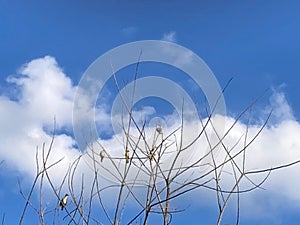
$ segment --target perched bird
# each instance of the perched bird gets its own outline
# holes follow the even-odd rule
[[[60,206],[61,210],[63,210],[67,204],[68,196],[70,195],[66,194],[65,195],[62,199],[61,199],[59,203],[59,208]]]
[[[156,130],[158,134],[162,134],[162,128],[161,127],[157,127]]]
[[[150,160],[153,160],[154,156],[155,158],[156,146],[152,146],[152,149],[151,149],[149,154],[148,157]]]
[[[106,152],[103,148],[102,151],[100,153],[101,162],[103,162],[103,160],[106,156]]]
[[[129,163],[129,159],[130,159],[129,155],[129,151],[127,148],[125,151],[125,155],[126,163]]]

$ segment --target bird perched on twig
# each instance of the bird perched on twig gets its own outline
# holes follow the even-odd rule
[[[66,195],[60,200],[59,205],[59,206],[61,209],[62,210],[66,207],[69,194],[68,196],[68,194],[64,194]]]
[[[100,153],[100,158],[102,163],[104,161],[102,160],[106,157],[106,153],[105,149],[102,149]]]
[[[156,131],[158,134],[162,134],[162,128],[161,127],[157,127],[156,130]]]
[[[156,148],[156,146],[152,146],[152,149],[151,149],[149,154],[148,157],[150,160],[153,160],[155,156]]]
[[[125,155],[126,163],[129,163],[130,156],[129,155],[129,151],[127,148],[125,151]]]

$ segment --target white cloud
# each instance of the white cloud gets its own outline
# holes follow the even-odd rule
[[[71,79],[65,75],[53,57],[47,56],[46,57],[34,60],[24,65],[19,71],[19,75],[8,78],[8,82],[16,85],[19,95],[17,99],[13,101],[8,96],[2,95],[0,98],[0,121],[1,125],[0,130],[0,139],[1,143],[0,152],[0,158],[5,160],[6,163],[15,169],[32,175],[35,174],[35,153],[37,144],[41,147],[43,142],[49,145],[51,138],[46,131],[53,131],[54,116],[56,120],[57,128],[66,127],[71,130],[73,99],[75,89],[72,85]],[[55,156],[51,161],[64,157],[65,166],[79,154],[73,147],[75,141],[71,138],[63,134],[57,136],[54,143],[53,154]]]
[[[290,120],[295,120],[295,118],[293,114],[293,111],[291,107],[287,101],[284,93],[280,91],[278,92],[274,90],[274,92],[270,99],[270,106],[273,111],[273,115],[275,120],[277,121]]]
[[[177,42],[177,40],[176,36],[177,36],[175,31],[169,31],[171,32],[164,33],[161,39],[161,40],[166,41],[173,42]]]
[[[22,107],[22,111],[27,113],[27,116],[34,117],[34,120],[39,123],[46,123],[48,122],[53,123],[53,117],[56,117],[58,124],[71,125],[71,115],[74,91],[70,78],[66,76],[58,65],[54,58],[47,56],[44,58],[33,60],[22,67],[19,72],[19,76],[9,77],[8,82],[16,84],[20,92],[20,96],[18,100],[18,105]]]

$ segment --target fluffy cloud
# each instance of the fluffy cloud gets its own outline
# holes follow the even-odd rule
[[[61,68],[57,64],[54,58],[47,56],[44,58],[33,60],[22,67],[19,71],[20,75],[8,78],[8,82],[15,84],[19,91],[20,95],[17,100],[18,106],[22,108],[22,114],[26,114],[26,116],[31,117],[38,123],[53,123],[52,119],[55,116],[59,124],[67,125],[71,125],[71,118],[70,116],[72,111],[74,90],[71,79],[64,74]]]
[[[1,145],[0,150],[0,157],[5,160],[6,164],[13,168],[32,175],[35,174],[35,158],[36,146],[41,147],[44,141],[48,147],[52,136],[46,131],[53,131],[54,119],[55,117],[57,129],[64,128],[71,129],[73,98],[75,90],[73,86],[70,78],[65,75],[53,57],[47,56],[46,57],[34,60],[22,66],[17,75],[9,77],[7,80],[11,85],[15,85],[18,92],[18,96],[8,96],[2,95],[0,98],[0,121],[1,125],[0,132]],[[73,147],[75,143],[72,138],[64,134],[55,137],[54,148],[55,156],[51,161],[64,157],[66,162],[73,159],[78,153]]]

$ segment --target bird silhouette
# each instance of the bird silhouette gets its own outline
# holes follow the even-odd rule
[[[68,196],[70,195],[66,194],[65,195],[62,199],[61,199],[59,203],[59,208],[60,206],[61,210],[63,210],[67,204]]]

